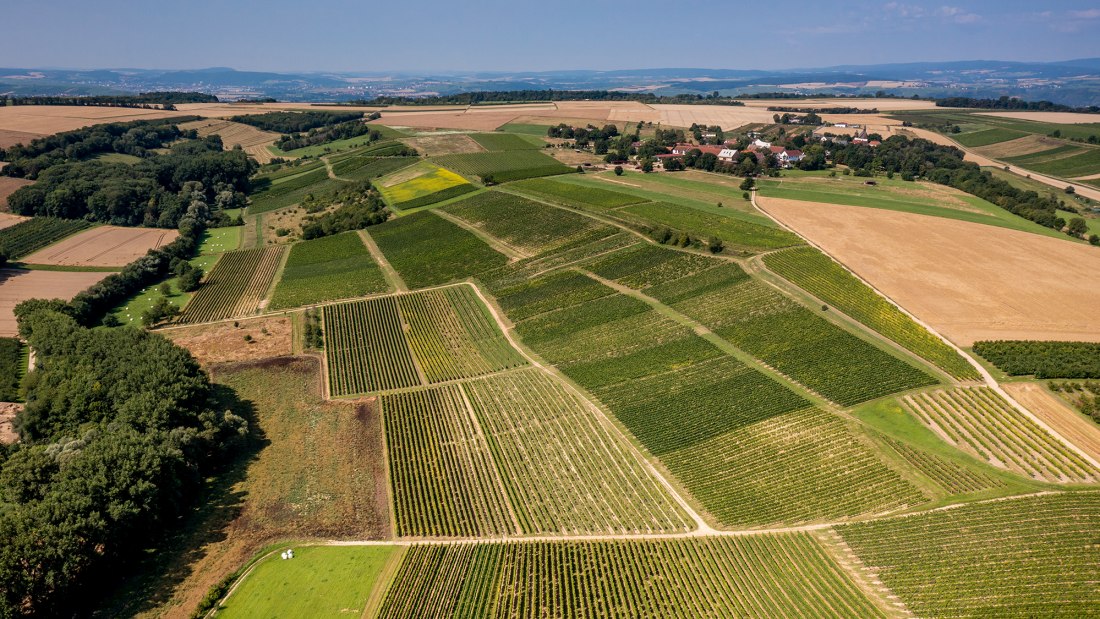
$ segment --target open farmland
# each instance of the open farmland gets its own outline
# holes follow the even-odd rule
[[[747,616],[886,617],[880,601],[870,599],[810,534],[798,533],[731,538],[712,538],[660,541],[533,542],[505,544],[420,545],[410,548],[382,604],[379,617],[406,617],[433,614],[452,616],[641,617],[654,618],[716,616]]]
[[[0,132],[11,131],[20,133],[18,140],[22,141],[28,134],[35,138],[65,131],[69,131],[97,124],[157,119],[188,115],[188,112],[118,107],[94,106],[57,106],[36,105],[32,106],[0,106]]]
[[[185,324],[206,322],[235,317],[245,317],[256,312],[267,295],[283,257],[284,247],[271,247],[264,249],[253,249],[227,252],[221,256],[179,318],[179,322]]]
[[[483,179],[490,178],[497,183],[537,177],[568,173],[573,170],[550,157],[536,150],[512,150],[491,152],[441,156],[433,158],[438,164],[464,175],[480,177]]]
[[[18,259],[89,227],[89,223],[82,220],[63,219],[48,217],[36,217],[18,222],[14,225],[0,228],[0,249],[11,259]]]
[[[492,248],[474,234],[451,222],[427,212],[419,212],[408,216],[391,220],[383,224],[371,227],[369,234],[406,283],[415,288],[437,285],[465,278],[504,265],[508,258]]]
[[[422,161],[416,166],[403,169],[382,179],[376,186],[388,203],[395,208],[406,210],[428,205],[474,191],[476,187],[454,172]]]
[[[904,406],[948,443],[993,465],[1033,479],[1059,483],[1091,483],[1100,479],[1100,470],[1080,454],[1016,409],[989,388],[963,388],[904,396],[902,400]]]
[[[23,186],[31,185],[34,182],[25,179],[10,177],[0,176],[0,215],[7,207],[7,197]],[[4,148],[1,143],[0,148]]]
[[[0,269],[0,337],[11,337],[17,335],[17,327],[13,311],[16,305],[25,300],[36,298],[58,298],[69,300],[77,294],[108,276],[109,272],[75,272],[32,270]]]
[[[483,133],[471,135],[472,139],[474,140],[487,151],[505,151],[528,150],[536,150],[542,148],[545,144],[544,140],[536,139],[530,139],[524,136],[510,133]]]
[[[1062,399],[1049,392],[1041,383],[1013,382],[1004,384],[1005,390],[1018,402],[1045,424],[1079,448],[1094,460],[1100,461],[1100,425],[1073,409]]]
[[[180,130],[195,130],[200,137],[206,137],[210,135],[218,135],[222,140],[224,149],[229,150],[238,145],[260,164],[270,163],[274,155],[269,148],[281,135],[277,133],[262,130],[250,125],[224,120],[208,119],[179,124]]]
[[[343,182],[329,177],[327,169],[321,162],[295,167],[289,167],[270,175],[260,177],[259,188],[250,195],[249,214],[258,214],[299,203],[306,195],[319,193],[346,184]]]
[[[145,255],[149,250],[158,248],[171,242],[179,236],[178,231],[152,228],[131,228],[111,226],[99,226],[73,235],[24,257],[23,261],[30,264],[38,264],[76,266],[112,266],[121,267]]]
[[[374,262],[358,234],[354,230],[340,234],[297,243],[291,247],[283,273],[275,288],[270,305],[271,309],[280,309],[360,296],[388,291],[388,286],[380,269]]]
[[[3,212],[0,212],[0,230],[14,226],[29,219],[29,217],[26,217]]]
[[[632,195],[598,188],[586,187],[560,182],[552,179],[538,178],[521,181],[511,185],[510,189],[532,194],[540,198],[579,208],[611,209],[647,201]]]
[[[848,525],[838,529],[846,544],[917,616],[980,617],[1092,616],[1100,605],[1100,593],[1094,584],[1100,577],[1100,564],[1096,561],[1095,534],[1100,522],[1100,496],[1096,493],[1070,493],[968,505],[925,514]]]
[[[765,211],[799,232],[880,291],[960,346],[968,346],[977,340],[1018,339],[1100,341],[1100,315],[1091,309],[1100,306],[1100,255],[1095,248],[1021,232],[938,218],[883,210],[769,198],[756,200]]]

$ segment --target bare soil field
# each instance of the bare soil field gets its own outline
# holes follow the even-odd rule
[[[757,198],[757,204],[767,213],[798,232],[960,346],[968,346],[978,339],[1015,339],[1100,341],[1100,251],[1082,244],[979,224],[886,210],[781,199]]]
[[[481,152],[485,152],[484,148],[469,136],[464,134],[441,134],[439,135],[428,135],[411,138],[405,138],[400,141],[427,156]]]
[[[41,264],[75,266],[123,266],[146,254],[150,250],[171,242],[178,237],[178,231],[152,228],[133,228],[110,226],[98,226],[76,234],[25,257],[23,261],[29,264]]]
[[[6,148],[18,144],[27,144],[37,138],[45,136],[43,134],[26,132],[22,131],[6,130],[0,130],[0,148]]]
[[[12,444],[18,441],[19,437],[14,428],[14,423],[16,415],[23,409],[24,404],[5,402],[0,402],[0,444]]]
[[[70,272],[30,270],[0,269],[0,337],[11,337],[17,335],[17,327],[13,311],[15,306],[25,300],[33,298],[58,298],[69,300],[78,293],[108,276],[110,272]]]
[[[565,165],[574,166],[581,165],[588,163],[595,165],[603,165],[603,158],[586,151],[577,152],[576,150],[565,148],[553,148],[542,151]]]
[[[371,122],[391,126],[416,128],[418,129],[441,128],[486,131],[491,131],[502,125],[512,121],[516,117],[516,113],[504,112],[473,114],[468,114],[464,111],[450,112],[431,112],[387,113],[383,111],[382,118]]]
[[[7,198],[13,193],[20,188],[27,185],[33,184],[33,181],[19,178],[7,177],[0,177],[0,210],[7,209]]]
[[[92,125],[105,123],[164,118],[185,115],[185,112],[116,107],[76,106],[8,106],[0,108],[0,134],[6,131],[11,131],[44,135],[73,130]]]
[[[219,363],[236,362],[292,355],[292,330],[290,317],[281,316],[237,321],[238,326],[234,326],[234,321],[164,330],[160,333],[178,345],[188,349],[200,364],[207,365]],[[252,341],[245,340],[248,335]]]
[[[1051,149],[1064,145],[1062,141],[1044,136],[1034,134],[1012,140],[975,148],[975,150],[990,157],[997,158],[1020,156]]]
[[[1100,427],[1071,408],[1056,396],[1050,393],[1041,384],[1021,382],[1008,382],[1001,384],[1010,395],[1042,421],[1093,458],[1100,460]]]
[[[0,230],[13,226],[30,218],[3,212],[0,212]]]
[[[262,164],[270,162],[274,156],[267,147],[275,142],[281,136],[277,133],[265,131],[245,124],[222,120],[211,119],[179,124],[180,128],[184,130],[195,129],[200,137],[205,137],[211,135],[219,135],[222,139],[224,149],[229,150],[239,144],[243,150]]]
[[[987,116],[1008,118],[1060,124],[1087,124],[1100,122],[1100,117],[1094,114],[1090,114],[1066,112],[1039,112],[1017,111],[1007,111],[1003,112],[983,112],[976,114]]]

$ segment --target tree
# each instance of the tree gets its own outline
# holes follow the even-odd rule
[[[616,165],[614,168],[614,174],[617,176],[622,176],[623,172],[623,169],[621,165]]]
[[[1100,235],[1095,234],[1091,234],[1088,239],[1090,244],[1096,246],[1100,246]]]
[[[752,191],[755,187],[755,183],[753,177],[748,177],[743,180],[739,187],[742,191]]]
[[[1076,237],[1080,237],[1088,232],[1088,225],[1084,218],[1078,217],[1072,217],[1067,224],[1067,233]]]
[[[721,253],[724,249],[724,243],[722,239],[718,237],[713,237],[708,240],[708,250],[712,253],[716,254]]]
[[[653,160],[648,158],[642,162],[642,173],[648,173],[652,172],[654,168],[653,164]]]
[[[180,291],[185,292],[193,292],[198,289],[199,285],[204,273],[202,268],[192,266],[191,268],[178,277],[178,283]]]
[[[1076,192],[1075,187],[1071,185],[1065,187],[1064,192],[1069,195],[1074,195]]]

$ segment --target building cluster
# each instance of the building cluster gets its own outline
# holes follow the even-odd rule
[[[774,145],[769,142],[760,139],[756,139],[741,151],[734,147],[738,144],[733,140],[728,140],[722,145],[698,145],[687,143],[678,143],[671,148],[671,153],[656,156],[661,161],[673,158],[681,158],[694,150],[699,151],[700,155],[712,154],[721,162],[734,162],[740,159],[739,153],[751,153],[758,161],[762,162],[768,154],[774,155],[782,167],[789,168],[803,159],[803,151]]]

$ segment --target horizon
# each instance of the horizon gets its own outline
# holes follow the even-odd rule
[[[1098,56],[1100,9],[1095,2],[1071,0],[1054,9],[1036,9],[1022,1],[981,0],[948,4],[923,0],[881,4],[863,0],[827,10],[803,0],[788,3],[780,10],[741,6],[713,6],[694,0],[677,4],[676,15],[686,18],[687,34],[670,29],[666,6],[646,0],[624,9],[618,3],[569,1],[533,6],[491,0],[473,9],[457,10],[443,3],[368,7],[346,0],[331,0],[306,10],[286,2],[245,1],[228,5],[211,0],[134,11],[134,2],[110,0],[92,5],[65,0],[46,6],[19,3],[6,9],[6,18],[22,27],[6,34],[5,66],[68,70],[115,68],[170,70],[163,67],[234,67],[242,71],[288,73],[319,72],[342,73],[374,71],[416,73],[529,72],[564,71],[553,67],[574,66],[596,71],[637,70],[639,54],[658,55],[664,61],[650,66],[781,71],[809,68],[804,58],[814,57],[822,68],[863,64],[871,51],[877,64],[953,62],[980,48],[983,56],[1006,62],[1054,62]],[[69,45],[42,46],[39,34],[49,31]],[[423,15],[445,15],[448,19],[424,20]],[[792,16],[804,19],[792,27]]]

